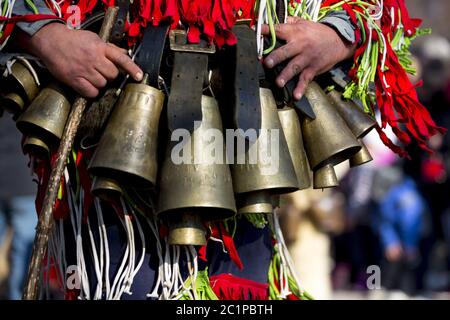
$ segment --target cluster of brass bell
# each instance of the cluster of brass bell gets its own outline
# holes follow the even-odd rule
[[[303,118],[301,124],[306,153],[311,168],[313,172],[313,185],[315,189],[321,189],[334,187],[338,186],[338,180],[334,170],[334,166],[344,161],[349,160],[352,167],[363,164],[372,160],[371,156],[361,140],[375,125],[375,121],[361,110],[354,102],[344,99],[340,93],[334,90],[326,94],[317,83],[312,82],[307,89],[305,95],[311,104],[316,115],[316,119]]]
[[[308,188],[313,184],[314,188],[326,188],[336,186],[337,182],[334,166],[350,158],[352,165],[359,165],[371,159],[359,140],[374,126],[374,121],[351,102],[343,100],[340,93],[332,91],[327,95],[316,83],[312,83],[307,90],[306,94],[316,115],[314,120],[299,116],[296,110],[290,107],[278,108],[271,89],[260,88],[261,114],[261,133],[252,141],[246,141],[243,148],[236,147],[242,137],[235,133],[234,139],[233,162],[228,157],[229,140],[225,145],[224,129],[218,104],[215,98],[203,94],[201,101],[202,119],[191,132],[184,130],[174,139],[170,131],[164,144],[158,147],[163,137],[158,135],[160,118],[164,103],[164,94],[159,90],[146,84],[145,80],[141,83],[131,83],[127,85],[115,106],[88,169],[94,177],[92,192],[103,199],[120,196],[125,188],[156,189],[155,210],[156,215],[169,225],[168,242],[173,245],[204,245],[206,241],[206,229],[204,223],[229,218],[236,214],[271,214],[280,194]],[[219,133],[222,149],[212,163],[196,157],[210,151],[211,129]],[[269,163],[260,157],[260,150],[267,150],[270,156],[277,158],[275,171],[267,170]],[[255,159],[253,149],[257,150]],[[271,139],[273,133],[276,139]]]
[[[155,186],[158,166],[157,155],[159,122],[165,96],[162,91],[147,84],[147,74],[141,83],[131,83],[127,84],[115,106],[89,165],[89,171],[94,177],[92,188],[92,193],[100,198],[107,199],[118,196],[123,195],[123,187],[131,187],[149,189]]]
[[[22,146],[24,152],[33,155],[48,156],[51,149],[57,148],[63,132],[70,111],[71,105],[69,101],[68,94],[62,86],[54,82],[41,90],[36,82],[35,78],[27,66],[19,60],[14,63],[11,68],[11,73],[7,78],[3,80],[6,84],[6,92],[0,100],[0,105],[7,111],[13,114],[18,129],[24,134],[25,138]]]

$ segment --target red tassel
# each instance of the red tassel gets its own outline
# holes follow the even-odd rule
[[[234,276],[230,274],[219,274],[221,275],[210,276],[210,283],[213,290],[217,296],[221,300],[267,300],[268,296],[268,284],[264,284],[257,282]]]

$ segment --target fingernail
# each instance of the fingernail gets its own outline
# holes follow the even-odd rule
[[[296,100],[300,100],[302,98],[303,94],[301,93],[295,93],[294,95]]]
[[[135,80],[137,81],[141,81],[143,77],[143,73],[139,71],[139,73],[138,71],[135,75]]]
[[[266,59],[265,64],[266,62],[266,65],[270,68],[274,66],[274,61],[271,59]]]
[[[284,79],[278,79],[278,81],[277,81],[279,86],[281,87],[285,87],[284,86],[286,82]]]

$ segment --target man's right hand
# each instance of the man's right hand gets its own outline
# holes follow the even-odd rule
[[[100,89],[106,86],[107,82],[115,79],[118,75],[121,69],[137,81],[141,81],[143,76],[142,70],[137,66],[127,54],[126,50],[118,47],[112,44],[103,42],[98,35],[90,31],[78,30],[72,30],[63,24],[57,23],[52,23],[45,26],[27,40],[25,45],[29,52],[41,59],[53,76],[75,90],[81,95],[88,98],[92,98],[97,96]]]

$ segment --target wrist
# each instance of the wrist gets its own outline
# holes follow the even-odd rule
[[[44,26],[40,29],[33,35],[28,38],[28,44],[27,48],[31,54],[38,56],[36,57],[41,57],[45,49],[49,47],[48,42],[52,40],[55,36],[57,34],[61,32],[68,32],[69,30],[66,25],[55,21]]]

